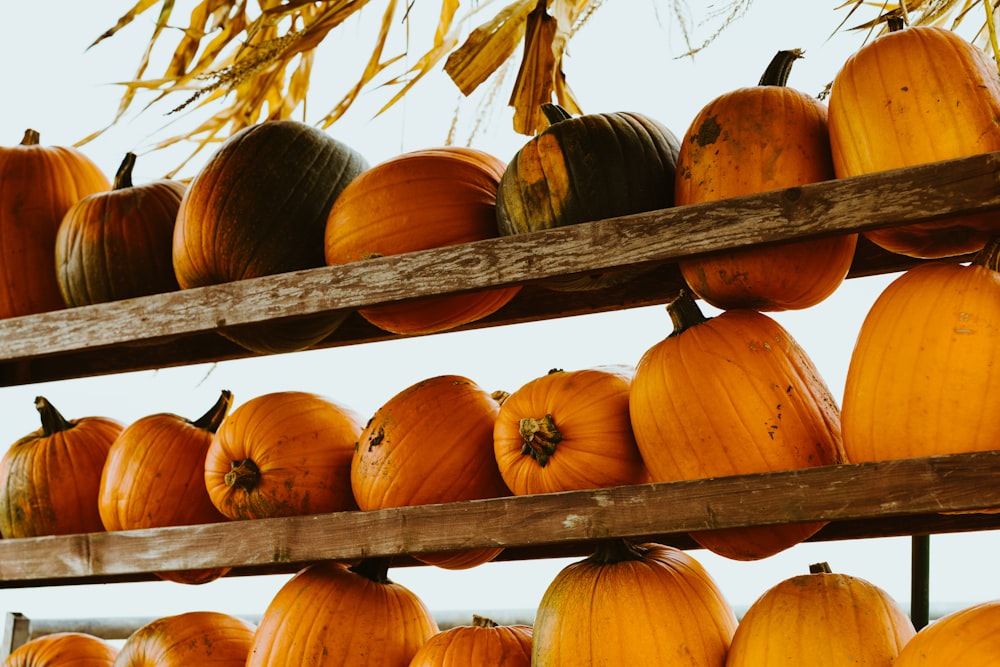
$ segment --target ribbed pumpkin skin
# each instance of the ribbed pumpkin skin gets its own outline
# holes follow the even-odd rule
[[[62,219],[56,237],[55,252],[58,283],[65,305],[74,307],[179,290],[172,263],[172,240],[175,221],[186,186],[180,181],[162,179],[134,186],[130,177],[135,155],[125,158],[111,190],[90,195],[75,203]]]
[[[78,150],[70,147],[40,145],[38,132],[28,130],[20,145],[0,148],[0,246],[3,250],[0,265],[0,319],[62,309],[64,304],[56,277],[54,249],[57,231],[64,215],[77,201],[90,194],[107,190],[111,187],[110,181],[95,163]]]
[[[997,449],[1000,431],[996,416],[1000,411],[1000,377],[994,368],[1000,351],[1000,272],[974,262],[969,265],[930,262],[913,268],[894,280],[877,298],[862,323],[848,367],[843,400],[842,419],[845,449],[851,462],[884,460]]]
[[[813,667],[840,667],[844,665],[866,665],[872,667],[896,667],[895,657],[914,634],[914,627],[903,609],[882,589],[863,579],[839,573],[818,572],[785,579],[767,591],[750,606],[737,628],[725,667],[775,667],[789,665],[809,665]]]
[[[731,310],[700,322],[690,311],[678,309],[696,305],[683,296],[669,306],[676,325],[675,333],[646,350],[638,364],[630,395],[630,414],[639,450],[654,481],[675,481],[785,470],[841,463],[845,461],[837,403],[808,355],[785,329],[769,316],[750,310]],[[818,522],[748,528],[711,530],[690,535],[701,545],[720,555],[737,560],[754,560],[773,555],[810,537],[825,524]]]
[[[677,205],[696,204],[834,179],[825,103],[786,85],[761,85],[733,90],[711,101],[697,114],[683,140],[678,159],[675,199]],[[852,263],[857,242],[857,233],[766,247],[734,251],[678,262],[687,285],[703,300],[721,309],[747,308],[766,311],[801,309],[821,303],[841,285]]]
[[[248,401],[226,416],[213,438],[205,458],[205,483],[211,501],[222,514],[231,519],[246,519],[313,514],[357,509],[351,487],[350,470],[355,447],[363,427],[363,420],[357,413],[326,398],[308,392],[288,391],[262,395]]]
[[[177,280],[183,289],[324,266],[323,237],[327,214],[346,185],[369,167],[365,159],[355,150],[307,124],[291,120],[270,121],[245,128],[225,141],[192,180],[180,205],[173,238],[172,260]],[[337,313],[288,322],[225,330],[222,334],[250,350],[264,353],[296,351],[314,344],[336,329],[347,315]]]
[[[926,26],[914,26],[881,35],[847,59],[835,77],[829,99],[829,123],[834,164],[838,177],[858,175],[1000,150],[1000,82],[995,64],[983,51],[946,28]],[[881,247],[900,254],[928,258],[941,257],[978,251],[1000,228],[1000,216],[996,211],[980,215],[936,220],[901,227],[864,232],[865,236]]]
[[[472,500],[510,495],[497,466],[493,451],[493,426],[499,411],[499,404],[489,393],[470,379],[455,375],[443,375],[422,380],[396,394],[378,409],[362,431],[351,465],[351,484],[359,509],[366,510]],[[484,549],[452,553],[415,555],[421,561],[450,569],[473,567],[495,558],[503,549]]]
[[[113,667],[191,667],[198,665],[217,667],[244,667],[252,644],[255,629],[253,625],[237,617],[215,611],[194,611],[157,619],[136,630],[126,639]]]
[[[636,545],[643,556],[639,559],[605,562],[592,557],[572,564],[560,571],[543,594],[534,620],[532,667],[597,667],[612,666],[649,667],[722,667],[737,624],[736,617],[712,578],[697,560],[681,550],[657,544]]]
[[[204,475],[205,459],[215,431],[230,408],[232,397],[228,391],[224,391],[217,402],[203,417],[193,421],[171,413],[155,413],[128,424],[111,446],[100,481],[99,510],[103,525],[110,531],[215,523],[227,520],[213,505],[206,489]],[[163,578],[180,583],[199,584],[213,580],[228,572],[227,568],[158,573]]]
[[[332,207],[325,227],[325,258],[328,265],[338,265],[378,257],[449,246],[492,238],[498,235],[495,210],[497,187],[505,166],[498,158],[478,150],[460,147],[441,147],[405,153],[374,166],[348,186]],[[363,309],[358,312],[376,327],[398,334],[426,334],[442,332],[483,318],[505,305],[521,290],[519,286],[455,295],[420,299],[415,301]]]
[[[2,667],[112,667],[119,650],[115,646],[95,636],[77,632],[61,632],[38,637],[27,642],[10,653],[2,663]]]
[[[42,428],[14,442],[0,460],[0,535],[5,538],[16,538],[104,531],[98,509],[98,499],[100,480],[110,447],[124,427],[118,421],[104,417],[86,417],[68,421],[42,396],[34,401],[42,419]]]
[[[516,495],[523,495],[636,484],[647,481],[648,475],[634,438],[629,413],[629,390],[634,368],[609,366],[573,371],[554,370],[530,381],[504,399],[494,426],[494,454],[506,485]]]
[[[970,606],[948,614],[921,629],[902,649],[893,663],[893,667],[994,667],[1000,654],[1000,601],[991,601]]]
[[[527,625],[498,625],[487,619],[475,617],[473,625],[456,626],[432,636],[418,651],[407,667],[531,667],[532,627]]]
[[[426,605],[406,587],[385,579],[375,580],[350,569],[343,563],[321,562],[301,570],[282,587],[268,605],[257,628],[246,667],[406,667],[419,648],[438,631],[437,624]]]

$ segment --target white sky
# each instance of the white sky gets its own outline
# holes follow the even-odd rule
[[[488,389],[511,390],[554,367],[570,369],[637,361],[643,352],[669,332],[669,320],[662,307],[541,323],[233,362],[0,389],[0,441],[11,443],[39,427],[33,398],[42,393],[69,418],[106,414],[127,423],[149,413],[170,412],[191,418],[202,415],[224,388],[234,391],[236,405],[257,395],[288,389],[316,391],[370,414],[398,391],[418,380],[444,373],[464,374]],[[652,1],[607,2],[574,40],[565,69],[585,112],[638,111],[659,119],[680,136],[699,109],[716,96],[737,87],[754,85],[776,49],[803,48],[806,56],[796,64],[789,84],[815,95],[832,79],[841,61],[861,44],[861,35],[841,33],[827,40],[844,16],[832,3],[795,3],[761,0],[694,61],[677,59],[686,50],[672,16],[655,12]],[[132,3],[59,0],[20,2],[0,0],[0,61],[5,62],[0,79],[0,141],[14,146],[28,127],[39,130],[43,145],[71,144],[110,122],[121,90],[109,83],[130,78],[149,33],[149,18],[89,52],[84,49]],[[37,618],[168,615],[198,609],[260,614],[286,577],[238,577],[196,587],[163,582],[97,585],[0,591],[0,611],[18,611]],[[777,581],[806,571],[810,562],[829,561],[833,569],[869,579],[905,603],[909,597],[909,538],[800,545],[771,558],[753,563],[728,561],[703,551],[692,552],[710,570],[733,605],[745,606]],[[408,100],[375,121],[369,117],[388,97],[386,91],[365,92],[360,106],[329,131],[362,152],[372,164],[406,151],[443,144],[455,109],[461,107],[458,143],[466,142],[478,111],[441,77],[417,88]],[[395,569],[390,575],[416,592],[433,610],[476,610],[534,609],[550,580],[568,560],[489,564],[463,572],[428,567]],[[850,280],[827,301],[804,312],[775,315],[812,356],[834,393],[840,397],[851,349],[862,318],[889,277]],[[1000,581],[993,571],[1000,534],[991,532],[932,538],[932,601],[972,603],[1000,597]],[[134,182],[159,178],[178,161],[177,154],[143,154],[153,141],[172,134],[159,110],[126,120],[83,149],[112,177],[126,150],[139,153]],[[309,105],[313,117],[333,104],[352,82],[363,62],[340,55],[319,61]],[[510,131],[509,110],[497,105],[482,121],[492,131],[474,136],[471,144],[508,160],[527,139]],[[334,35],[365,54],[373,38],[372,23],[385,3],[373,3],[367,22],[353,21]],[[717,19],[692,27],[697,43],[714,30]],[[503,101],[509,95],[511,77],[496,96]],[[416,3],[418,9],[433,10],[435,3]]]

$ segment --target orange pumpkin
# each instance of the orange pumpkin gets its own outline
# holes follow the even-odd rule
[[[531,667],[532,626],[527,625],[500,625],[486,617],[474,615],[472,625],[456,626],[434,635],[418,650],[407,667]]]
[[[3,660],[2,667],[113,667],[119,649],[110,643],[96,636],[79,632],[60,632],[36,637],[15,649]]]
[[[104,417],[88,417],[67,421],[45,397],[37,397],[34,402],[41,419],[40,429],[16,441],[0,460],[0,536],[12,538],[97,532],[104,530],[98,509],[98,498],[101,476],[110,447],[124,427],[118,421]]]
[[[498,468],[493,452],[493,426],[499,411],[499,405],[493,396],[470,379],[455,375],[442,375],[423,380],[399,392],[379,408],[363,430],[352,461],[351,484],[358,506],[363,510],[463,501],[510,495]],[[468,568],[493,560],[503,549],[484,549],[450,553],[416,555],[423,562],[450,569]]]
[[[808,355],[785,329],[768,316],[753,310],[731,310],[707,319],[686,291],[668,306],[675,332],[646,351],[638,363],[630,394],[630,414],[638,447],[654,481],[676,481],[765,472],[834,464],[844,462],[838,405]],[[824,525],[821,521],[761,527],[699,531],[691,535],[700,545],[728,558],[751,561],[773,555],[810,537]]]
[[[317,667],[371,666],[390,667],[406,667],[421,646],[438,631],[438,626],[424,602],[407,588],[387,578],[387,560],[372,559],[352,567],[336,562],[323,562],[308,566],[290,579],[270,601],[257,628],[245,667],[282,667],[289,665]]]
[[[506,485],[516,495],[523,495],[634,484],[647,481],[648,476],[633,435],[629,412],[629,391],[634,369],[625,366],[613,367],[607,366],[568,372],[556,369],[527,383],[503,399],[493,432],[495,458]]]
[[[72,206],[62,219],[56,236],[55,259],[59,289],[67,306],[80,306],[179,290],[172,264],[172,239],[175,221],[186,186],[180,181],[162,179],[139,185],[132,184],[132,172],[136,159],[135,153],[127,153],[116,175],[112,190],[88,195]]]
[[[901,22],[850,56],[835,76],[829,98],[829,131],[837,177],[853,176],[1000,150],[1000,79],[995,62],[984,51],[947,28],[932,26],[903,27]],[[864,232],[865,237],[891,252],[922,258],[934,258],[976,252],[1000,230],[1000,215],[996,211],[972,216],[950,217],[909,225]]]
[[[991,667],[996,666],[1000,649],[1000,599],[969,606],[945,615],[923,628],[905,644],[893,663],[893,667]]]
[[[443,147],[405,153],[374,166],[346,187],[331,209],[325,230],[325,254],[327,265],[338,265],[372,258],[454,245],[496,237],[498,233],[495,213],[497,188],[505,167],[502,161],[482,151],[460,147]],[[445,331],[490,315],[510,301],[521,288],[511,287],[408,301],[362,309],[358,312],[367,320],[381,329],[398,334],[427,334]]]
[[[848,664],[861,664],[876,667],[896,666],[894,659],[903,647],[914,635],[914,627],[906,613],[886,591],[864,579],[830,571],[825,562],[811,567],[809,573],[784,580],[768,590],[750,606],[736,630],[725,667],[776,667],[780,665],[809,665],[813,667],[837,667]]]
[[[103,525],[110,531],[215,523],[227,520],[211,502],[205,484],[205,460],[213,435],[227,414],[232,402],[232,393],[224,390],[213,407],[200,418],[193,421],[171,413],[157,413],[143,417],[126,426],[111,446],[100,482],[99,511]],[[180,583],[197,584],[208,582],[226,574],[228,567],[159,573],[159,577]]]
[[[0,246],[3,250],[0,265],[0,319],[62,309],[64,304],[56,276],[55,259],[55,240],[61,220],[71,206],[87,195],[108,190],[111,186],[109,180],[96,164],[74,147],[39,145],[40,134],[29,128],[19,146],[0,148]]]
[[[842,406],[843,445],[852,462],[885,460],[997,449],[1000,438],[1000,427],[995,416],[1000,412],[1000,378],[993,367],[1000,352],[1000,240],[993,240],[968,264],[929,262],[910,269],[891,282],[878,297],[864,319],[849,362]]]
[[[210,665],[214,667],[244,667],[252,644],[255,629],[253,625],[237,617],[215,611],[194,611],[156,619],[134,631],[126,640],[115,663],[115,667],[191,667],[195,665]]]
[[[675,199],[677,205],[707,202],[833,179],[835,175],[831,156],[826,104],[785,84],[793,63],[801,55],[801,51],[780,51],[770,63],[758,86],[735,89],[712,100],[696,115],[681,144],[676,174]],[[823,301],[841,285],[853,260],[858,234],[847,234],[782,244],[778,246],[742,249],[679,261],[679,268],[689,288],[707,302],[722,309],[749,308],[765,311],[804,309]]]
[[[357,509],[351,487],[350,470],[355,448],[363,428],[363,421],[357,413],[325,398],[308,392],[286,391],[259,396],[240,406],[226,417],[214,435],[205,458],[205,482],[211,501],[222,514],[231,519],[248,519],[313,514]]]
[[[601,544],[591,557],[568,566],[559,572],[543,594],[534,621],[532,667],[599,667],[607,665],[670,665],[674,667],[722,667],[737,624],[735,615],[713,579],[700,563],[684,551],[659,544],[632,544],[624,540],[611,540]]]

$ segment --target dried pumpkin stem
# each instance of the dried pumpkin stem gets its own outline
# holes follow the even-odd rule
[[[35,146],[40,144],[40,135],[38,131],[29,128],[25,132],[20,145],[25,146]]]
[[[973,264],[987,268],[1000,273],[1000,237],[994,237],[978,252],[972,260]]]
[[[391,559],[388,557],[374,557],[365,559],[349,568],[353,572],[361,575],[376,583],[389,584],[388,571]]]
[[[625,538],[613,538],[599,542],[593,554],[588,557],[589,562],[601,564],[612,564],[625,561],[642,560],[648,551],[644,547],[637,545]]]
[[[551,414],[547,414],[540,419],[530,418],[522,418],[519,423],[519,432],[523,440],[522,455],[529,455],[542,467],[546,466],[550,457],[555,453],[557,444],[561,441],[563,436],[558,429]]]
[[[123,189],[133,187],[132,173],[136,160],[136,155],[132,152],[127,152],[116,173],[113,185],[113,189]]]
[[[677,297],[667,305],[667,311],[675,328],[670,335],[675,336],[679,335],[689,328],[707,321],[709,318],[704,315],[690,291],[686,289],[682,289]]]
[[[554,103],[545,103],[540,106],[542,111],[550,125],[573,118],[571,115],[566,109],[559,105]]]
[[[821,562],[809,565],[809,572],[812,574],[824,573],[828,574],[832,573],[832,570],[827,562]]]
[[[482,628],[489,628],[498,627],[498,625],[495,621],[490,618],[474,614],[472,623],[473,627]]]
[[[196,427],[208,431],[212,433],[216,432],[229,410],[232,403],[232,392],[228,390],[222,390],[220,397],[210,410],[201,417],[191,423]]]
[[[233,461],[231,464],[231,470],[224,475],[224,482],[230,487],[234,487],[249,491],[256,487],[259,483],[261,477],[259,468],[250,458],[239,461]]]
[[[765,70],[759,82],[759,86],[786,86],[793,65],[795,61],[803,56],[803,50],[799,49],[793,49],[789,50],[781,50],[776,53]]]
[[[35,398],[35,406],[41,417],[42,433],[44,437],[48,437],[56,433],[66,431],[74,427],[76,425],[65,418],[45,397],[39,396]]]

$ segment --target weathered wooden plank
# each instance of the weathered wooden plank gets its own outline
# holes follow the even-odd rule
[[[246,568],[287,566],[326,559],[347,559],[490,547],[539,547],[586,542],[610,536],[680,535],[689,531],[805,521],[848,521],[903,518],[1000,507],[1000,451],[990,452],[816,468],[765,474],[402,508],[183,527],[23,539],[0,540],[0,582],[7,586],[32,579],[54,583],[64,579],[82,580],[159,571],[234,566]]]

